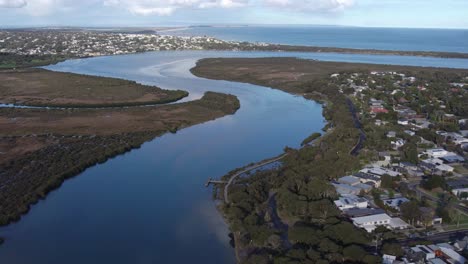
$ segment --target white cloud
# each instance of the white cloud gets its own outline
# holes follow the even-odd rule
[[[263,0],[264,5],[269,7],[282,8],[297,11],[327,12],[332,12],[341,11],[347,8],[351,7],[355,4],[355,0]]]
[[[169,15],[179,9],[188,8],[214,8],[218,7],[223,8],[231,8],[242,7],[248,4],[249,0],[104,0],[104,6],[111,7],[116,7],[125,9],[134,14],[139,15]]]
[[[27,4],[26,0],[0,0],[0,8],[20,8],[26,6]]]
[[[197,9],[220,8],[226,9],[233,8],[240,8],[249,6],[258,7],[264,7],[286,10],[312,12],[329,12],[340,11],[352,6],[356,0],[78,0],[0,0],[0,8],[20,8],[22,12],[34,16],[46,16],[58,13],[71,12],[75,10],[90,8],[94,8],[101,6],[110,9],[109,12],[114,8],[125,10],[135,15],[150,16],[148,15],[167,16],[181,9]]]

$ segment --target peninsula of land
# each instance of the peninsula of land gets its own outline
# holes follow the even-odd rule
[[[174,104],[165,104],[187,96],[187,92],[166,90],[125,80],[55,72],[39,69],[11,70],[0,71],[0,104],[12,104],[18,107],[0,107],[0,225],[5,225],[19,219],[22,214],[26,213],[31,205],[46,197],[47,193],[60,186],[65,179],[76,175],[85,169],[115,156],[139,147],[145,142],[169,132],[175,133],[180,129],[235,113],[240,106],[238,99],[231,95],[208,92],[200,99],[189,102]]]

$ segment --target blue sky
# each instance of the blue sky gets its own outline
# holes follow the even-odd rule
[[[161,26],[203,24],[308,24],[386,27],[441,28],[468,28],[468,0],[300,0],[143,0],[0,0],[0,26],[4,27],[13,26],[44,26],[49,25],[72,26]]]

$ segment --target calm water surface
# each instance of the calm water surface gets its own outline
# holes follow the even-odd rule
[[[468,30],[432,29],[379,28],[348,27],[292,26],[249,26],[245,27],[195,27],[184,30],[161,32],[163,34],[186,36],[210,36],[225,40],[256,42],[276,43],[281,44],[347,48],[370,49],[414,51],[435,51],[458,52],[468,53]]]
[[[81,60],[70,60],[48,68],[54,70],[130,79],[170,89],[182,89],[190,91],[189,101],[201,97],[206,90],[234,94],[241,100],[241,108],[236,114],[185,129],[175,134],[168,134],[145,144],[141,148],[117,157],[103,164],[91,168],[76,177],[66,181],[62,186],[32,208],[30,212],[19,222],[0,229],[0,234],[8,240],[0,248],[0,263],[15,264],[43,263],[47,264],[122,263],[234,263],[233,251],[228,244],[228,232],[211,199],[211,190],[203,187],[207,178],[221,176],[234,168],[279,154],[285,146],[298,147],[301,141],[311,133],[319,131],[324,125],[321,105],[272,89],[246,84],[201,79],[191,75],[189,71],[198,59],[208,57],[247,57],[292,56],[329,60],[434,66],[449,66],[468,69],[468,60],[451,60],[407,57],[324,54],[228,52],[162,52],[122,56],[104,57]]]

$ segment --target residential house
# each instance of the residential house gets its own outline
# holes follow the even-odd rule
[[[456,196],[460,199],[464,200],[468,200],[468,188],[455,188],[451,190],[454,195]]]
[[[421,161],[420,166],[425,169],[432,172],[432,173],[436,173],[438,174],[452,172],[454,171],[454,168],[444,163],[441,159],[433,158],[432,159],[428,159]]]
[[[400,138],[395,139],[397,140],[391,141],[391,142],[393,149],[397,150],[404,146],[406,143],[406,141]]]
[[[428,247],[424,245],[418,245],[416,246],[411,248],[411,251],[416,254],[421,254],[424,258],[426,260],[434,259],[436,257],[435,252]]]
[[[424,152],[424,154],[426,154],[430,157],[435,158],[439,158],[445,156],[446,156],[450,153],[444,149],[438,148],[434,149],[429,149]]]
[[[395,138],[396,136],[396,132],[394,131],[389,131],[387,134],[387,138]]]
[[[367,199],[353,195],[343,195],[345,196],[341,196],[338,200],[334,201],[335,204],[341,211],[354,208],[367,208],[369,204]]]
[[[363,192],[367,193],[368,192],[372,189],[372,186],[359,184],[357,185],[352,186],[352,185],[337,183],[333,183],[334,186],[338,194],[343,195],[358,195]]]
[[[379,226],[384,226],[394,230],[398,230],[408,228],[408,224],[399,218],[392,218],[386,214],[377,214],[379,215],[374,215],[359,217],[352,218],[353,224],[358,227],[364,229],[369,233],[376,229]]]
[[[396,122],[400,125],[406,126],[409,125],[409,120],[407,119],[400,119]]]
[[[388,175],[392,177],[402,176],[401,175],[401,173],[397,171],[381,167],[368,167],[363,169],[359,172],[362,172],[374,175],[380,177],[385,176],[383,175]]]
[[[359,172],[353,175],[354,177],[359,179],[361,183],[367,184],[368,185],[372,185],[377,188],[379,188],[381,184],[381,178],[374,175],[362,172]]]
[[[378,208],[353,208],[345,210],[344,209],[343,213],[352,218],[360,217],[373,215],[384,214],[385,212],[385,210]]]
[[[360,179],[356,177],[352,176],[346,176],[339,178],[337,181],[342,184],[345,184],[353,186],[358,184],[361,183]]]
[[[387,199],[383,200],[383,203],[388,206],[399,211],[400,211],[400,206],[404,203],[409,202],[409,200],[408,199],[404,197],[400,197],[400,198]]]

